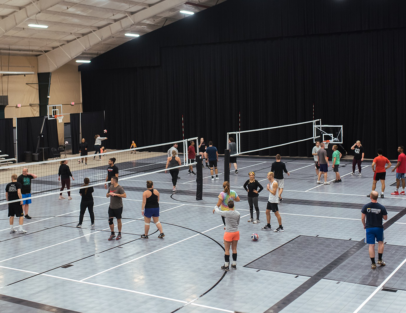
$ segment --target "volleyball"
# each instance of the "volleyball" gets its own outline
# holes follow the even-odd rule
[[[104,133],[107,133],[107,130],[105,128]]]
[[[68,141],[65,141],[65,145],[69,144],[68,143]]]
[[[254,233],[251,235],[251,240],[254,241],[258,241],[259,238],[258,234]]]

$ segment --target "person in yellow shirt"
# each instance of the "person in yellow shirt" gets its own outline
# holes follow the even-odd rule
[[[138,148],[137,147],[137,146],[133,140],[130,147],[130,149]],[[134,151],[131,151],[131,154],[134,154],[132,153],[136,154],[136,151],[132,150]]]

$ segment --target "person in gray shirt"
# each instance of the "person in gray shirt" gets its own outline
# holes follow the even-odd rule
[[[321,143],[320,147],[321,147],[317,153],[318,163],[320,170],[317,183],[319,184],[323,183],[320,181],[321,175],[322,174],[324,174],[324,183],[325,185],[329,185],[329,182],[327,182],[327,176],[329,164],[327,153],[328,152],[324,149],[325,145],[324,143]]]
[[[122,198],[126,198],[126,194],[123,188],[118,183],[118,179],[115,175],[111,179],[111,184],[106,195],[106,197],[110,198],[110,203],[108,212],[109,216],[109,223],[111,234],[108,240],[110,241],[114,239],[119,240],[123,237],[121,237],[122,222],[121,222],[123,207],[123,203]],[[118,232],[117,239],[114,231],[114,221],[113,223],[114,216],[117,220]]]
[[[225,264],[220,268],[226,271],[229,271],[230,253],[230,246],[233,252],[232,256],[233,258],[233,264],[230,266],[234,269],[236,269],[237,253],[237,245],[240,238],[240,234],[238,229],[240,220],[240,213],[234,209],[234,201],[230,198],[227,204],[229,211],[221,211],[217,205],[212,212],[218,214],[225,218],[225,226],[226,224],[224,237],[225,251]]]
[[[317,178],[319,175],[319,171],[318,158],[317,154],[320,149],[320,142],[318,141],[316,141],[315,145],[312,150],[312,154],[314,158],[316,174]]]
[[[229,138],[229,143],[230,157],[230,161],[229,165],[231,170],[231,164],[233,164],[235,169],[235,174],[238,174],[237,159],[237,155],[236,157],[237,152],[236,145],[234,138],[230,137]]]

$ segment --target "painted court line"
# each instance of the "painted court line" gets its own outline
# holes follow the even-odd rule
[[[45,247],[32,251],[13,257],[6,259],[0,261],[0,263],[8,261],[14,259],[24,256],[54,247],[62,244],[66,243],[82,238],[93,235],[99,233],[104,232],[102,231],[110,229],[108,226],[107,228],[97,231],[81,236],[74,238],[55,244]],[[123,223],[121,224],[123,225],[135,222],[135,220],[140,220],[144,218],[142,217],[137,219]],[[186,204],[182,204],[173,208],[162,211],[161,213],[180,207],[185,205]]]
[[[289,171],[289,173],[299,170],[306,168],[310,166],[314,166],[314,164],[311,164],[297,169],[295,169],[291,171]],[[259,181],[259,182],[263,181],[268,180],[267,178],[265,179]]]

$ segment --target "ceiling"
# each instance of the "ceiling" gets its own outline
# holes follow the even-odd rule
[[[184,18],[193,18],[193,16],[182,14],[181,10],[191,11],[196,13],[223,2],[226,0],[68,0],[39,0],[35,1],[27,0],[0,0],[0,54],[23,55],[32,55],[41,57],[49,63],[49,68],[44,65],[44,71],[51,71],[74,59],[90,59],[135,38],[124,36],[127,32],[143,35]],[[48,29],[31,28],[27,24],[40,24],[47,25]],[[65,59],[61,56],[66,53]]]

